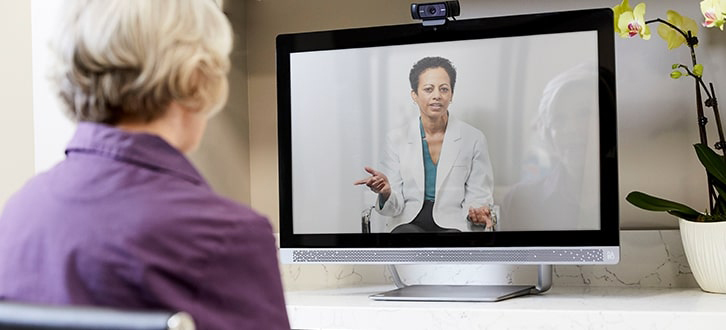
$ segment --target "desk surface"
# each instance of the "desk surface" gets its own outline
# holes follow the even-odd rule
[[[369,286],[331,290],[286,292],[288,314],[293,329],[639,329],[688,329],[726,329],[726,295],[706,293],[697,289],[657,289],[600,287],[554,287],[544,294],[527,296],[494,303],[418,302],[399,302],[373,301],[367,297],[371,294],[391,290],[394,286]]]

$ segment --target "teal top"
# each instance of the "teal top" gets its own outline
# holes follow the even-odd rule
[[[424,195],[424,199],[430,201],[434,201],[435,199],[436,186],[437,164],[434,163],[431,157],[427,141],[425,139],[425,134],[422,123],[419,117],[420,126],[420,130],[422,141],[423,152],[424,174],[425,178]],[[378,199],[379,207],[382,209],[385,203],[382,201],[380,195]]]
[[[424,129],[420,118],[419,117],[420,125],[420,131],[422,140],[423,152],[424,171],[425,179],[425,191],[424,199],[430,201],[434,201],[435,199],[436,186],[437,164],[434,163],[431,157],[427,141],[426,142]]]

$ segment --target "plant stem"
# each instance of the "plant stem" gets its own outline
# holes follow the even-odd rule
[[[709,84],[711,92],[709,97],[711,100],[711,106],[714,112],[714,118],[717,123],[717,129],[719,137],[719,144],[721,148],[722,154],[723,159],[724,157],[724,162],[726,162],[726,144],[723,131],[720,115],[718,108],[718,104],[717,100],[715,96],[715,91],[712,83]],[[705,90],[705,85],[704,88]]]
[[[685,38],[687,43],[689,43],[690,34],[691,33],[687,34],[682,30],[676,26],[671,23],[660,18],[656,18],[656,19],[649,20],[645,22],[645,24],[649,24],[651,23],[658,22],[666,25],[678,32]]]
[[[703,87],[703,92],[705,92],[708,98],[712,98],[712,94],[713,93],[709,92],[708,88],[703,81],[703,79],[695,74],[694,72],[690,70],[690,68],[686,66],[681,64],[679,67],[685,70],[689,76],[693,77],[700,86]]]
[[[704,91],[709,99],[715,99],[715,94],[713,94],[713,90],[712,89],[710,93],[707,87],[703,81],[702,78],[698,77],[696,77],[697,82],[703,87],[703,91]]]
[[[695,80],[697,116],[697,120],[699,131],[700,140],[703,145],[708,146],[708,140],[706,130],[707,119],[704,114],[703,107],[703,103],[701,91],[701,86],[703,86],[703,90],[707,95],[713,109],[720,141],[716,145],[722,150],[722,156],[726,163],[726,143],[724,137],[722,125],[713,87],[713,84],[710,84],[710,91],[705,85],[701,77],[694,74],[686,67],[684,67]],[[660,18],[645,21],[646,24],[657,22],[664,24],[681,34],[684,38],[690,50],[693,68],[697,65],[697,61],[695,51],[695,46],[698,42],[690,30],[684,31],[673,24]],[[709,210],[712,215],[717,198],[714,185],[714,179],[707,172],[709,202]]]
[[[704,114],[702,96],[699,82],[702,78],[692,75],[695,79],[696,98],[696,105],[697,117],[700,139],[701,143],[708,147],[708,140],[706,130],[707,119]],[[697,66],[697,61],[695,53],[695,44],[692,40],[692,35],[690,29],[686,34],[680,29],[671,24],[660,19],[657,19],[682,34],[686,39],[688,47],[689,47],[692,61],[692,67]],[[716,194],[714,186],[714,179],[707,173],[709,204],[709,213],[713,214],[714,207],[716,202]]]
[[[705,145],[708,145],[708,141],[705,126],[706,128],[707,121],[703,111],[703,105],[700,86],[699,82],[700,78],[694,75],[686,68],[688,71],[696,80],[695,84],[696,90],[697,121],[699,129],[700,142]],[[686,32],[673,24],[660,18],[645,21],[646,24],[657,22],[664,24],[682,35],[685,39],[690,51],[692,63],[692,67],[696,67],[697,61],[695,51],[695,46],[697,42],[693,36],[690,30]]]
[[[699,131],[700,140],[703,145],[708,146],[708,140],[706,132],[707,119],[704,114],[702,96],[699,82],[700,78],[693,75],[695,77],[696,101],[697,120]],[[707,173],[709,204],[709,212],[712,214],[716,202],[714,184],[713,178]],[[690,49],[693,68],[697,63],[695,52],[695,45],[689,41],[687,43]],[[690,40],[691,36],[691,31],[688,31],[688,35],[685,35],[686,40]],[[684,32],[671,24],[667,24],[682,33]]]

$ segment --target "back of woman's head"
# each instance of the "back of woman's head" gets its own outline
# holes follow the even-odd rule
[[[163,115],[172,100],[197,111],[216,112],[225,104],[228,90],[226,75],[229,69],[229,56],[232,46],[232,29],[220,7],[221,1],[205,0],[73,0],[66,6],[67,10],[54,45],[59,61],[55,78],[61,96],[73,120],[99,122],[114,125],[124,121],[149,122]]]

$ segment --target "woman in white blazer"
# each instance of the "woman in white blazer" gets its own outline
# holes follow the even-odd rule
[[[385,226],[394,233],[403,232],[425,232],[470,231],[493,226],[489,207],[493,202],[492,192],[493,177],[486,139],[482,132],[450,115],[448,109],[452,99],[456,80],[456,70],[448,59],[438,57],[426,57],[414,64],[409,75],[412,99],[419,106],[420,116],[415,122],[393,131],[388,136],[380,169],[364,168],[371,176],[354,183],[366,185],[378,195],[376,211],[392,219]]]

